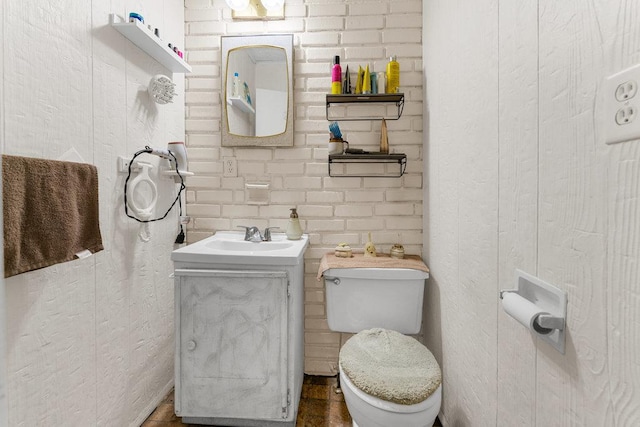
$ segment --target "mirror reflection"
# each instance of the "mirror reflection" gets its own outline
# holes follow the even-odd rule
[[[229,50],[226,73],[227,79],[226,86],[227,116],[229,133],[236,135],[262,137],[278,135],[285,132],[287,123],[288,95],[287,57],[284,48],[272,46],[245,46]]]
[[[223,117],[221,122],[222,138],[222,146],[293,146],[293,34],[277,35],[221,36],[221,96]]]

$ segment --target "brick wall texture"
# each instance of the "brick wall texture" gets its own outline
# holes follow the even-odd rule
[[[275,226],[286,229],[290,207],[297,207],[303,229],[311,238],[305,258],[305,373],[331,375],[336,374],[339,348],[346,337],[329,330],[326,322],[324,284],[315,279],[320,257],[344,241],[359,250],[367,242],[370,231],[378,251],[388,253],[393,243],[402,243],[409,254],[422,254],[423,167],[423,141],[422,0],[360,0],[286,0],[284,21],[234,21],[224,0],[185,0],[185,51],[193,72],[186,77],[186,134],[190,170],[196,173],[187,182],[187,212],[192,218],[188,231],[188,241],[193,242],[209,236],[217,230],[234,230],[238,225]],[[221,122],[224,111],[221,101],[221,35],[294,34],[294,147],[221,147]],[[343,71],[348,64],[351,72],[367,64],[376,71],[384,71],[390,55],[396,55],[401,68],[401,90],[405,95],[405,105],[401,119],[388,122],[390,152],[405,153],[408,159],[406,173],[400,178],[329,177],[327,163],[328,122],[325,116],[325,94],[329,91],[331,62],[334,55],[340,55]],[[377,121],[340,121],[340,126],[351,147],[378,151],[381,122]],[[251,205],[246,202],[245,183],[265,182],[270,184],[270,202],[266,205]],[[223,159],[229,157],[237,159],[238,177],[223,177]],[[379,112],[379,106],[371,109],[372,113]]]

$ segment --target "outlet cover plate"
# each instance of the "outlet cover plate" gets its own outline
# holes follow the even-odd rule
[[[604,121],[605,143],[610,144],[640,139],[640,121],[638,113],[640,106],[640,95],[638,92],[638,86],[640,83],[640,64],[638,64],[606,78],[604,82],[603,89],[605,100]]]
[[[223,176],[226,177],[236,177],[238,176],[237,165],[237,159],[234,157],[224,157],[223,160]]]

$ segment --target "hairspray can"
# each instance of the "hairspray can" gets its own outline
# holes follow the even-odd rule
[[[337,54],[334,58],[334,62],[331,73],[331,94],[342,94],[342,72],[340,64],[340,58]]]

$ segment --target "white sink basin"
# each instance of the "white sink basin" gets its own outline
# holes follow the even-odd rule
[[[254,264],[289,265],[301,262],[304,251],[308,244],[308,236],[304,235],[300,240],[287,240],[285,233],[272,233],[272,241],[266,242],[252,242],[244,241],[244,232],[226,231],[220,231],[210,237],[173,251],[171,257],[173,261],[200,263]]]
[[[294,244],[291,242],[280,241],[258,242],[260,243],[234,240],[224,240],[220,239],[210,241],[205,245],[212,250],[230,251],[250,253],[255,252],[276,251],[289,248]]]

